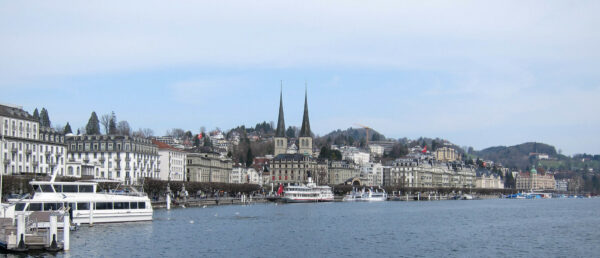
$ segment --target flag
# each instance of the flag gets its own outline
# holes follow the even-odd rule
[[[277,194],[280,195],[283,193],[283,186],[284,185],[280,184],[278,189]]]
[[[427,151],[427,146],[425,145],[422,151],[422,153],[426,153]]]
[[[203,136],[201,132],[199,135],[198,133],[198,139],[201,140]]]

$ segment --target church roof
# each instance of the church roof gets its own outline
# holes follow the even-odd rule
[[[284,160],[291,161],[301,161],[306,159],[307,157],[310,161],[312,158],[313,157],[300,154],[278,154],[274,159],[274,161],[280,161]]]
[[[284,116],[282,98],[282,92],[280,92],[280,100],[279,113],[277,127],[275,137],[285,137],[285,127]]]
[[[299,137],[312,137],[310,126],[308,110],[307,97],[307,92],[305,92],[305,96],[304,111],[302,125],[300,130]]]

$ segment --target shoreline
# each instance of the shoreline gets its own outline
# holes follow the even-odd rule
[[[260,203],[281,202],[280,197],[258,197],[256,198],[250,198],[244,201],[240,198],[221,198],[199,199],[195,199],[184,201],[179,200],[172,203],[170,208],[177,208],[198,207],[211,206],[234,205],[244,205]],[[408,196],[408,200],[406,196],[394,196],[385,201],[452,201],[456,200],[448,196],[419,196]],[[165,199],[160,201],[152,201],[151,204],[154,209],[166,209],[166,203]],[[473,200],[494,199],[502,199],[497,195],[478,195],[474,196]],[[342,202],[343,196],[335,196],[334,202]]]

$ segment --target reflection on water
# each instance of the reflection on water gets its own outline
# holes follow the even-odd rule
[[[71,236],[71,251],[57,254],[57,256],[87,257],[92,256],[116,257],[120,256],[133,257],[257,257],[274,256],[279,257],[352,256],[436,257],[443,256],[519,256],[524,257],[565,256],[595,257],[600,250],[598,243],[600,236],[600,199],[552,199],[548,200],[496,200],[462,201],[299,204],[282,205],[266,204],[178,209],[169,211],[156,209],[153,222],[114,224],[98,224],[93,227],[83,226]],[[42,253],[33,256],[49,256]]]

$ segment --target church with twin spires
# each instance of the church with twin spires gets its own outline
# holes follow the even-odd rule
[[[298,138],[296,142],[298,148],[290,148],[289,144],[289,140],[286,136],[285,131],[286,130],[284,117],[282,91],[280,94],[280,100],[278,120],[276,132],[274,138],[274,158],[270,165],[271,177],[273,183],[307,183],[309,175],[315,179],[314,173],[317,165],[316,161],[313,157],[313,140],[310,125],[308,111],[307,91],[305,91],[305,97],[303,117],[302,123]]]

